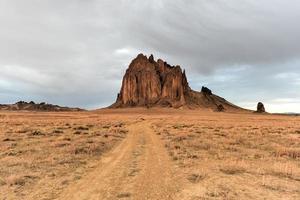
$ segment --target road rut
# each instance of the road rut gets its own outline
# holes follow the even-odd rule
[[[142,121],[128,127],[129,133],[128,135],[119,146],[102,158],[96,168],[86,176],[74,184],[69,186],[62,194],[59,199],[69,200],[78,200],[131,199],[143,200],[144,199],[174,199],[175,195],[178,190],[177,182],[175,179],[175,170],[165,149],[162,142],[154,132],[151,127],[151,123],[147,121]]]

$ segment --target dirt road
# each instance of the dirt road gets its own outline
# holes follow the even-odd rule
[[[178,189],[177,181],[175,179],[175,170],[165,149],[161,141],[151,128],[151,122],[143,121],[128,127],[129,131],[128,137],[114,150],[102,158],[96,168],[88,175],[73,185],[70,185],[62,194],[60,198],[65,200],[72,199],[85,200],[98,199],[102,200],[107,199],[136,199],[140,200],[145,199],[173,199]]]

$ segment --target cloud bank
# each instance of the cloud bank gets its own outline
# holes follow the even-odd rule
[[[29,0],[25,1],[9,0],[1,0],[0,5],[0,103],[10,103],[19,100],[47,101],[51,103],[88,108],[95,108],[108,105],[114,101],[120,88],[122,76],[130,61],[139,53],[154,54],[156,58],[160,57],[172,64],[179,64],[186,69],[191,87],[198,90],[203,84],[209,87],[218,94],[239,105],[254,109],[257,101],[265,101],[267,109],[273,112],[300,112],[300,46],[299,35],[300,3],[295,0],[284,1],[276,0],[247,0],[243,1],[231,0],[205,0],[201,1],[165,0],[118,0],[114,1],[102,0],[42,0]]]

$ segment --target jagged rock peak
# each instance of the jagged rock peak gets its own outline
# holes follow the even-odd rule
[[[185,97],[186,93],[190,90],[187,80],[186,76],[185,71],[182,72],[181,66],[171,66],[166,62],[161,59],[155,60],[153,54],[148,57],[140,53],[130,64],[123,78],[122,86],[116,102],[112,107],[140,106],[149,106],[157,104],[174,107],[179,107],[185,104]]]
[[[208,95],[212,95],[212,91],[208,88],[203,86],[201,90],[201,92]]]
[[[148,60],[149,60],[150,63],[154,63],[155,61],[154,60],[154,56],[151,54]]]

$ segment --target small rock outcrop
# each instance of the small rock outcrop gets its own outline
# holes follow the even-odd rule
[[[203,86],[201,90],[201,92],[207,95],[212,95],[212,91],[208,88]]]
[[[201,92],[193,91],[189,86],[186,75],[185,70],[182,70],[180,66],[172,66],[160,59],[156,61],[153,55],[148,57],[140,53],[130,64],[123,78],[121,89],[118,95],[115,103],[110,106],[110,108],[142,107],[150,108],[155,106],[179,108],[183,107],[192,108],[209,108],[207,109],[222,111],[230,109],[240,109],[240,108],[226,101],[225,99],[213,94],[211,90],[206,87],[202,87]]]
[[[255,112],[262,113],[266,112],[265,109],[264,104],[261,102],[260,101],[257,105],[257,111]]]
[[[219,106],[218,104],[217,110],[218,112],[222,112],[226,110],[225,109],[223,105],[221,103]]]

